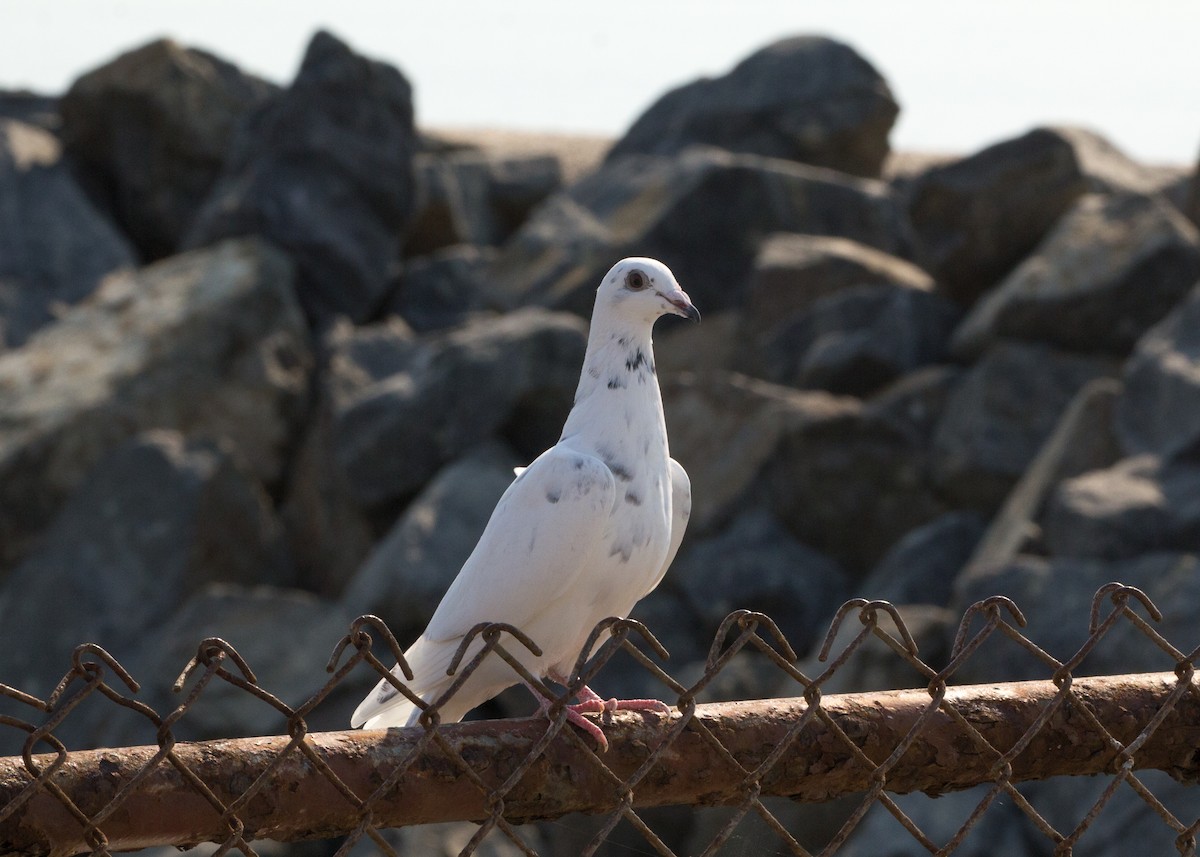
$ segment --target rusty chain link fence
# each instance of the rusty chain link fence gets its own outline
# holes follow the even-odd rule
[[[218,843],[214,853],[258,854],[259,843],[341,839],[337,853],[428,853],[394,829],[457,820],[451,853],[534,854],[547,847],[539,830],[573,817],[574,853],[964,854],[1014,853],[1002,840],[1018,824],[1030,854],[1094,853],[1087,838],[1102,839],[1106,812],[1127,828],[1135,820],[1180,854],[1194,856],[1200,820],[1200,762],[1200,693],[1193,674],[1197,651],[1182,652],[1155,630],[1159,610],[1142,591],[1115,583],[1099,589],[1092,603],[1088,638],[1062,661],[1022,633],[1025,620],[1018,606],[1003,596],[980,601],[966,610],[944,664],[924,661],[899,611],[888,602],[853,600],[838,611],[818,659],[802,662],[768,616],[735,611],[718,630],[702,674],[686,685],[658,666],[665,653],[648,628],[632,620],[607,620],[594,630],[591,659],[581,657],[567,689],[555,691],[526,673],[513,653],[537,644],[509,625],[480,626],[483,650],[454,669],[459,679],[443,698],[426,707],[418,727],[380,732],[316,732],[307,720],[350,675],[388,676],[392,658],[404,663],[400,646],[380,619],[361,616],[334,649],[327,680],[305,703],[292,708],[259,684],[250,664],[220,638],[204,639],[176,682],[179,705],[163,714],[138,699],[137,680],[98,645],[79,645],[61,682],[45,700],[0,683],[10,714],[0,715],[0,736],[20,737],[21,753],[0,759],[0,851],[6,854],[104,854],[147,847]],[[565,703],[614,656],[630,657],[658,682],[673,714],[622,712],[606,716],[607,752],[567,723]],[[439,725],[438,708],[485,658],[499,657],[552,700],[546,717]],[[227,683],[285,717],[286,735],[189,742],[176,739],[176,729],[215,683]],[[157,737],[147,746],[92,750],[69,748],[56,735],[80,705],[98,703],[147,720]],[[1162,654],[1162,673],[1086,677],[1085,659],[1118,627],[1131,628]],[[704,704],[705,692],[735,661],[749,656],[795,688],[789,698]],[[913,689],[834,694],[827,689],[869,646],[912,669]],[[956,685],[955,676],[970,659],[997,658],[998,641],[1011,656],[1034,659],[1046,676],[1040,681]],[[1023,785],[1053,778],[1083,786],[1071,817],[1041,808]],[[670,833],[667,806],[704,814],[684,843]],[[963,798],[932,816],[918,802],[952,792]],[[1155,794],[1166,784],[1186,797],[1165,801]],[[1004,813],[1005,834],[987,828],[996,813]],[[416,700],[402,680],[392,679],[397,690]]]

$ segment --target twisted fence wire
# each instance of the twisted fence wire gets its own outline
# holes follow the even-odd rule
[[[1069,854],[1123,786],[1131,790],[1175,835],[1175,847],[1180,855],[1195,855],[1200,818],[1179,819],[1135,773],[1139,753],[1186,698],[1200,703],[1193,667],[1200,649],[1182,652],[1153,626],[1163,617],[1145,592],[1116,582],[1102,587],[1092,599],[1087,640],[1062,662],[1025,635],[1026,618],[1012,600],[998,595],[973,604],[961,618],[946,664],[939,670],[923,660],[899,610],[888,602],[854,599],[836,613],[816,659],[822,670],[812,678],[799,669],[799,657],[775,623],[763,613],[739,610],[727,617],[715,635],[701,675],[686,687],[655,662],[668,654],[648,628],[633,619],[608,619],[594,629],[562,691],[526,671],[519,653],[540,651],[520,629],[500,624],[479,624],[463,641],[450,668],[455,683],[437,700],[424,701],[404,683],[412,677],[396,638],[379,617],[359,616],[335,647],[327,666],[330,678],[295,709],[261,686],[252,668],[229,642],[214,637],[203,640],[173,685],[182,701],[164,716],[136,697],[140,685],[115,658],[93,642],[75,648],[68,671],[45,700],[3,683],[0,694],[24,706],[27,718],[0,714],[0,726],[26,734],[17,769],[24,780],[0,809],[0,836],[31,810],[34,798],[49,795],[78,826],[78,852],[106,856],[114,850],[104,828],[159,766],[171,766],[217,818],[216,856],[234,852],[255,856],[255,831],[246,829],[247,807],[272,787],[288,759],[297,755],[352,811],[358,823],[346,830],[337,855],[346,855],[366,836],[384,855],[398,853],[382,832],[380,811],[412,768],[436,749],[458,777],[474,785],[487,808],[461,854],[472,855],[488,835],[497,833],[526,855],[536,855],[507,811],[506,800],[557,741],[570,744],[598,783],[608,810],[582,854],[593,855],[624,820],[656,854],[676,854],[638,811],[638,787],[666,763],[685,735],[698,739],[723,769],[710,777],[737,798],[702,854],[718,854],[753,813],[793,855],[813,855],[764,802],[763,785],[805,732],[819,725],[861,769],[869,785],[819,854],[834,855],[848,842],[870,810],[880,806],[929,854],[954,854],[998,800],[1008,800],[1053,847],[1055,854]],[[363,664],[421,709],[415,740],[372,791],[354,790],[314,745],[306,718]],[[224,800],[180,755],[174,728],[216,680],[258,699],[284,717],[286,743],[233,800]],[[547,706],[540,732],[502,782],[490,783],[447,735],[438,712],[486,658],[502,658]],[[567,704],[619,651],[628,655],[660,685],[678,713],[663,725],[637,768],[623,777],[614,772],[591,740],[569,725]],[[822,704],[824,687],[872,640],[877,640],[924,679],[928,701],[887,755],[874,759]],[[889,793],[889,778],[920,739],[951,722],[991,764],[980,783],[987,789],[952,837],[939,845]],[[698,699],[734,658],[746,649],[759,653],[793,684],[805,707],[754,765],[738,759],[698,714]],[[1121,624],[1136,629],[1173,663],[1174,684],[1136,736],[1124,744],[1073,689],[1080,666],[1113,629]],[[1018,789],[1013,765],[1066,706],[1103,742],[1108,784],[1072,829],[1058,829]],[[952,678],[997,634],[1044,666],[1056,691],[1017,740],[1008,747],[995,746],[948,698]],[[157,749],[97,808],[89,811],[58,782],[73,753],[54,733],[82,702],[97,695],[145,719],[154,727]],[[855,618],[862,627],[835,653],[840,631]],[[387,652],[383,660],[374,653],[377,640]],[[482,647],[466,658],[476,638]]]

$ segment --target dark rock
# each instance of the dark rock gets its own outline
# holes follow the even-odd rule
[[[1126,354],[1145,330],[1160,320],[1183,298],[1200,276],[1200,234],[1175,208],[1158,197],[1120,194],[1083,196],[1064,214],[1035,252],[978,303],[955,334],[953,348],[959,356],[975,356],[1000,337],[1036,340],[1074,350]]]
[[[781,233],[767,237],[760,246],[750,275],[744,317],[743,336],[758,342],[768,340],[812,307],[816,301],[845,289],[858,286],[895,284],[923,291],[931,290],[935,284],[930,276],[912,263],[848,239],[826,236]]]
[[[855,577],[860,577],[904,534],[940,515],[946,509],[933,491],[926,440],[916,436],[910,427],[856,406],[785,430],[776,453],[768,462],[764,472],[773,509],[799,540],[835,558]]]
[[[1091,379],[1115,373],[1116,367],[1111,361],[1058,351],[1042,345],[1005,343],[987,352],[967,373],[951,395],[932,442],[933,470],[938,486],[953,502],[987,512],[996,510],[1053,429],[1061,413],[1074,396]]]
[[[0,675],[31,693],[47,694],[69,666],[71,652],[77,644],[94,641],[123,662],[145,649],[148,638],[189,594],[210,581],[288,582],[290,570],[281,548],[280,530],[263,490],[214,443],[186,441],[173,432],[151,432],[127,441],[105,457],[91,470],[48,530],[41,546],[8,576],[0,590]]]
[[[280,479],[295,429],[306,408],[311,352],[304,324],[290,287],[291,268],[285,256],[256,240],[234,241],[160,262],[133,275],[108,279],[88,301],[69,310],[20,349],[0,355],[0,389],[5,391],[4,419],[0,423],[0,567],[16,559],[104,451],[146,428],[175,428],[190,437],[222,438],[254,475],[268,484]]]
[[[223,584],[210,584],[189,598],[155,631],[156,645],[141,647],[127,665],[144,686],[141,697],[159,712],[169,712],[183,700],[170,687],[205,639],[217,637],[230,643],[252,668],[260,686],[286,704],[296,708],[318,691],[330,677],[323,668],[354,616],[337,605],[299,591],[266,586],[239,586]],[[285,716],[246,691],[218,678],[210,682],[172,731],[181,740],[201,740],[287,733]],[[305,722],[311,731],[345,730],[354,707],[375,680],[364,669],[341,684]],[[139,743],[138,733],[121,718],[109,718],[97,731],[102,746],[126,746]],[[224,668],[238,676],[238,668],[227,660]],[[184,688],[190,691],[199,677],[194,675]]]
[[[656,368],[662,381],[679,373],[690,371],[700,373],[729,369],[739,362],[742,345],[739,336],[741,324],[740,313],[734,309],[715,313],[703,313],[703,324],[664,325],[661,332],[656,331],[654,342]]]
[[[185,47],[162,38],[128,52],[77,79],[61,101],[63,139],[67,151],[96,178],[101,192],[120,224],[146,258],[157,259],[176,251],[190,222],[218,178],[238,120],[273,94],[276,87],[206,52]]]
[[[871,419],[880,421],[907,437],[915,446],[928,447],[944,413],[951,394],[961,381],[965,370],[955,366],[944,365],[926,367],[910,373],[882,390],[865,402],[865,414]]]
[[[476,323],[427,340],[401,370],[365,387],[335,415],[336,460],[345,473],[356,502],[368,507],[412,495],[444,464],[468,448],[497,433],[509,440],[523,457],[530,459],[555,442],[571,405],[586,344],[586,325],[574,316],[531,309]]]
[[[766,462],[772,457],[782,434],[791,427],[828,418],[857,409],[854,403],[821,393],[803,393],[727,372],[684,373],[662,379],[665,414],[673,457],[683,465],[691,480],[693,500],[689,531],[693,535],[707,533],[727,523],[744,508]]]
[[[115,228],[92,206],[63,162],[58,140],[45,131],[17,121],[0,119],[0,350],[20,346],[39,328],[52,321],[56,312],[90,294],[105,275],[134,264],[133,250]]]
[[[417,331],[426,332],[464,324],[474,313],[496,308],[490,294],[489,267],[495,260],[497,251],[492,248],[482,248],[463,244],[443,249],[431,255],[410,260],[403,270],[398,286],[385,311],[400,315]]]
[[[185,238],[188,246],[200,246],[228,236],[255,234],[264,236],[290,253],[297,262],[297,289],[308,316],[320,322],[340,312],[360,323],[373,315],[383,299],[389,279],[389,269],[398,256],[400,237],[416,206],[412,158],[417,145],[410,85],[398,70],[361,57],[328,33],[319,32],[312,40],[293,85],[248,113],[233,141],[222,176]]]
[[[1200,228],[1200,161],[1198,161],[1189,181],[1186,199],[1182,210],[1194,225]]]
[[[514,480],[515,453],[499,444],[489,444],[465,455],[442,469],[408,507],[383,540],[378,543],[357,572],[342,595],[342,603],[354,614],[372,613],[382,616],[402,643],[419,635],[477,542],[502,494]]]
[[[702,312],[715,312],[745,303],[747,278],[763,238],[778,231],[841,236],[890,253],[902,254],[907,244],[906,225],[886,185],[804,165],[747,155],[735,155],[712,148],[695,148],[677,157],[631,156],[610,163],[544,203],[504,247],[493,271],[496,290],[513,304],[534,303],[588,313],[597,283],[615,260],[627,255],[649,255],[666,261]]]
[[[1009,596],[1023,612],[1028,623],[1021,633],[1061,662],[1075,655],[1088,638],[1092,598],[1103,585],[1116,581],[1142,589],[1163,614],[1162,622],[1152,623],[1156,631],[1185,653],[1200,645],[1200,629],[1195,621],[1195,605],[1200,603],[1200,560],[1193,554],[1155,553],[1111,562],[1088,558],[1045,559],[1026,555],[1003,567],[962,576],[956,583],[956,609],[994,595]],[[1077,676],[1172,671],[1177,663],[1129,620],[1118,621],[1075,672]],[[1049,679],[1055,669],[997,632],[955,674],[956,683]],[[1114,607],[1107,598],[1100,605],[1099,620],[1103,620]],[[1146,610],[1132,599],[1128,607],[1145,618]]]
[[[762,346],[760,358],[763,374],[772,381],[802,388],[824,389],[837,394],[866,396],[912,370],[944,359],[951,334],[962,313],[956,304],[935,293],[898,285],[874,285],[848,288],[818,300],[799,319],[783,326]]]
[[[878,177],[889,150],[888,135],[900,110],[885,80],[871,64],[849,46],[828,38],[811,36],[785,39],[763,48],[742,61],[727,75],[714,79],[704,78],[670,91],[649,108],[610,151],[609,160],[630,154],[674,155],[693,144],[715,145],[732,151],[800,161],[866,177]]]
[[[676,591],[688,608],[691,623],[698,623],[710,640],[726,616],[738,608],[760,611],[772,617],[796,651],[805,651],[825,631],[825,623],[849,594],[849,580],[836,562],[796,541],[766,510],[752,510],[738,517],[726,530],[704,539],[689,539],[662,584]]]
[[[1200,544],[1200,464],[1186,461],[1164,462],[1151,454],[1126,459],[1107,469],[1092,471],[1060,483],[1048,506],[1043,525],[1044,542],[1051,555],[1065,557],[1092,557],[1108,560],[1120,559],[1160,550],[1195,550]]]
[[[44,131],[57,134],[60,129],[61,121],[58,98],[44,95],[26,90],[0,90],[0,117],[13,120],[39,128]]]
[[[477,152],[462,151],[444,155],[417,155],[415,164],[421,204],[405,237],[404,250],[406,257],[422,256],[452,245],[499,246],[524,222],[535,207],[563,185],[562,171],[557,158],[549,155],[500,157]]]
[[[1126,454],[1133,455],[1148,452],[1168,458],[1184,453],[1193,454],[1200,446],[1200,287],[1196,287],[1180,305],[1160,322],[1144,334],[1124,368],[1125,390],[1117,403],[1116,420],[1117,435]]]
[[[909,212],[917,238],[918,256],[948,296],[968,306],[1015,267],[1033,249],[1064,211],[1089,188],[1072,143],[1051,129],[1037,129],[1022,136],[993,145],[969,157],[948,164],[935,166],[913,179],[909,192]]]
[[[984,533],[986,522],[979,514],[971,512],[950,512],[908,533],[893,546],[857,588],[857,593],[869,599],[886,600],[896,604],[930,604],[944,607],[950,603],[955,578],[967,563]]]

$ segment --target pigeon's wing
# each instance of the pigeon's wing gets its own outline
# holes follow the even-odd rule
[[[668,459],[668,468],[671,484],[672,508],[671,533],[669,548],[665,560],[654,581],[651,591],[660,583],[678,552],[690,518],[692,507],[690,479],[683,467],[675,459]]]
[[[616,495],[615,479],[607,466],[596,457],[555,446],[541,455],[520,474],[500,499],[479,541],[434,613],[423,637],[435,641],[462,637],[478,622],[506,622],[523,629],[532,624],[541,612],[567,593],[582,572],[584,563],[595,555],[606,530]]]

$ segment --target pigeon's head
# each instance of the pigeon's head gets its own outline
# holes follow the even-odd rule
[[[680,287],[671,271],[662,263],[654,259],[643,257],[630,257],[616,264],[604,277],[597,292],[597,308],[603,307],[619,318],[651,324],[665,314],[674,314],[699,322],[700,314],[688,296]]]

